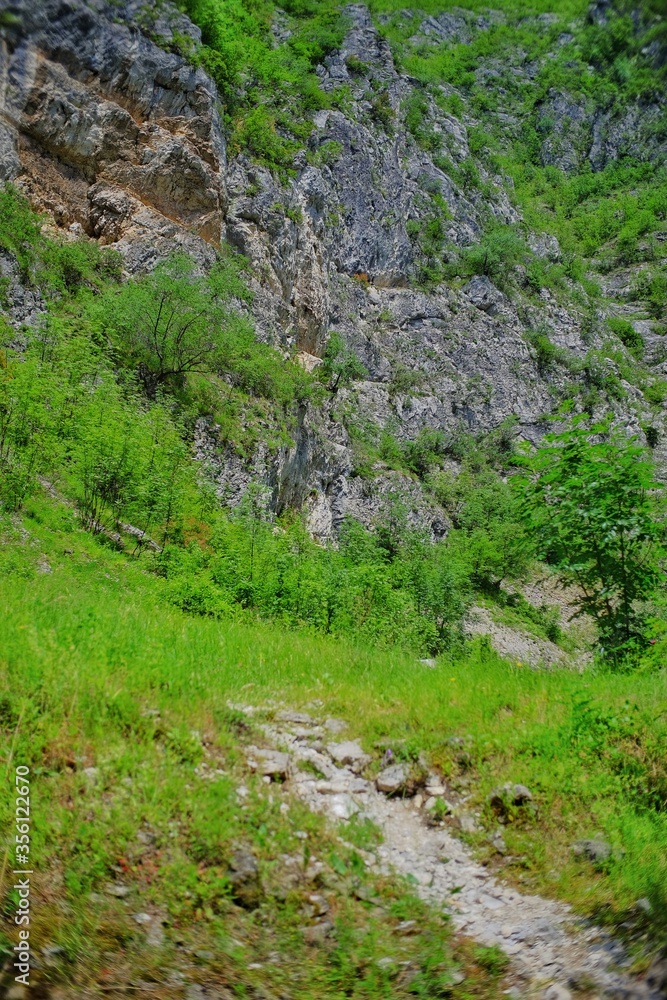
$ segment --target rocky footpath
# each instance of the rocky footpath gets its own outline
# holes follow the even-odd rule
[[[382,843],[373,851],[360,851],[367,865],[381,873],[392,872],[410,878],[421,898],[448,913],[457,932],[488,946],[499,946],[511,960],[511,995],[566,1000],[575,992],[584,991],[588,996],[647,999],[664,996],[663,970],[658,960],[643,980],[627,973],[630,962],[622,946],[597,927],[583,923],[565,904],[533,895],[525,895],[504,884],[478,862],[442,819],[448,812],[460,830],[474,830],[477,819],[466,810],[466,799],[454,796],[423,760],[421,770],[393,760],[391,750],[386,750],[383,768],[373,781],[363,775],[371,759],[356,740],[343,739],[346,724],[336,718],[319,721],[305,712],[275,711],[273,721],[259,725],[269,747],[246,747],[248,764],[268,782],[281,782],[283,789],[338,824],[354,817],[371,820],[381,833]],[[491,807],[501,811],[505,802],[529,808],[532,798],[530,790],[519,784],[496,790],[491,797]],[[324,915],[316,920],[313,938],[324,940],[332,930]],[[578,852],[605,851],[606,844],[589,841],[576,845]],[[504,849],[501,828],[493,835],[499,851]],[[237,704],[236,708],[254,716],[258,709]]]

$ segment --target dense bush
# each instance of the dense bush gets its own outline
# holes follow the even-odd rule
[[[29,203],[13,185],[7,183],[0,191],[0,248],[9,252],[18,265],[21,280],[29,285],[38,287],[48,294],[71,294],[82,288],[99,289],[107,279],[120,277],[120,256],[113,250],[102,248],[94,241],[86,239],[50,240],[41,235],[41,218],[34,213]]]
[[[528,476],[514,480],[522,502],[525,524],[534,537],[539,556],[556,566],[565,582],[576,585],[580,610],[596,619],[603,646],[612,658],[639,650],[647,643],[647,603],[665,581],[661,563],[665,535],[661,503],[651,458],[637,442],[612,427],[610,421],[589,425],[581,415],[562,431],[548,436],[527,463]]]
[[[370,532],[351,520],[343,526],[339,548],[321,547],[312,541],[298,516],[290,515],[278,522],[270,512],[267,495],[256,487],[233,515],[219,513],[215,519],[205,547],[169,548],[160,560],[161,570],[169,580],[171,600],[185,609],[209,616],[227,616],[236,608],[296,629],[354,638],[358,641],[384,646],[395,645],[431,654],[453,647],[460,639],[461,620],[467,602],[465,577],[452,561],[445,545],[433,546],[425,536],[409,528],[400,502],[390,500],[386,509],[379,512],[377,531]]]
[[[621,341],[634,357],[639,360],[643,357],[644,351],[644,341],[642,335],[633,326],[630,322],[621,318],[612,317],[607,322],[609,327],[612,331]]]
[[[0,372],[0,503],[7,509],[17,509],[36,488],[39,473],[54,478],[59,489],[77,504],[84,523],[95,532],[118,527],[121,522],[130,521],[144,531],[159,530],[164,538],[175,518],[182,514],[185,496],[194,484],[186,447],[170,414],[160,403],[146,408],[132,386],[118,382],[98,351],[78,339],[53,341],[46,359],[31,350],[25,358],[10,356]]]
[[[159,388],[184,378],[190,372],[207,372],[222,370],[243,325],[239,317],[226,303],[230,296],[245,297],[245,289],[238,276],[233,258],[220,260],[207,277],[198,275],[194,261],[180,252],[162,263],[151,273],[117,287],[107,289],[93,311],[98,312],[101,330],[117,347],[123,362],[135,370],[148,396],[154,398]]]
[[[474,244],[461,252],[458,260],[452,267],[453,272],[462,276],[485,275],[503,285],[514,267],[528,258],[528,250],[523,239],[513,226],[505,226],[492,229],[483,236],[479,243]]]
[[[207,276],[200,273],[192,260],[181,253],[172,256],[147,275],[119,284],[116,267],[108,267],[96,243],[84,240],[64,244],[42,237],[39,221],[22,197],[9,186],[0,192],[0,242],[20,264],[26,282],[39,280],[51,294],[49,309],[20,352],[7,346],[15,340],[13,329],[6,324],[0,349],[0,506],[16,510],[36,487],[39,473],[56,478],[65,495],[77,504],[84,522],[95,531],[116,527],[124,521],[165,535],[182,514],[186,496],[196,493],[194,473],[180,420],[192,423],[198,413],[214,411],[235,388],[253,398],[263,398],[278,411],[288,410],[317,391],[315,382],[299,367],[255,339],[251,326],[233,307],[249,297],[242,280],[243,260],[223,248]],[[167,389],[174,395],[168,400],[160,395]],[[207,392],[200,381],[208,376]]]
[[[321,379],[333,393],[357,380],[365,378],[368,374],[365,368],[353,350],[346,345],[341,335],[333,331],[329,336],[321,364],[318,369],[318,374]]]

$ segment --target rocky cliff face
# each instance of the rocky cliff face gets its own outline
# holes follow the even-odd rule
[[[373,434],[388,426],[399,440],[415,439],[422,429],[490,431],[511,416],[526,439],[540,438],[557,389],[572,375],[554,368],[546,373],[525,335],[546,324],[553,344],[578,357],[600,342],[599,321],[575,296],[564,300],[543,289],[539,297],[521,294],[521,273],[510,296],[481,275],[464,282],[419,287],[420,236],[439,211],[447,244],[462,248],[478,241],[489,216],[507,224],[519,221],[507,177],[492,176],[478,163],[484,189],[466,193],[406,128],[402,108],[417,93],[428,126],[442,137],[453,164],[475,160],[468,143],[469,121],[443,111],[415,81],[397,71],[388,43],[378,33],[364,4],[347,7],[350,28],[341,50],[327,58],[317,71],[324,91],[345,80],[352,96],[346,111],[317,111],[307,149],[296,155],[294,176],[286,183],[242,154],[227,161],[215,86],[205,73],[168,48],[176,35],[199,40],[198,29],[168,5],[151,14],[138,3],[105,3],[100,0],[20,0],[3,6],[13,17],[1,44],[0,175],[16,181],[57,226],[117,247],[130,273],[148,268],[179,244],[205,264],[221,237],[240,249],[252,263],[257,335],[299,355],[306,366],[317,365],[332,330],[337,330],[366,366],[368,379],[340,392],[331,404],[299,414],[293,445],[274,452],[260,446],[250,462],[217,449],[214,429],[199,422],[196,447],[215,464],[220,490],[234,502],[252,476],[272,485],[276,507],[307,504],[313,533],[329,538],[346,513],[371,522],[385,493],[401,490],[417,518],[437,536],[446,531],[446,517],[413,480],[378,465],[369,479],[355,475],[350,428]],[[544,142],[543,157],[565,168],[583,149],[576,130],[589,129],[592,160],[613,155],[613,145],[646,128],[647,117],[630,108],[618,128],[560,94],[552,94],[543,109],[560,123]],[[485,30],[489,21],[460,11],[424,18],[409,11],[416,45],[441,45]],[[638,389],[628,384],[624,416],[637,429],[646,406]],[[535,233],[528,240],[537,259],[559,260],[558,241]]]
[[[204,73],[153,43],[138,27],[141,6],[58,2],[3,5],[17,22],[2,41],[1,84],[2,115],[0,168],[4,180],[17,178],[37,209],[48,212],[59,227],[84,232],[106,244],[119,244],[131,270],[148,266],[176,240],[191,247],[220,240],[224,207],[225,146],[216,104],[216,89]],[[198,40],[199,32],[187,19],[174,14],[171,21],[157,22],[151,27],[167,40],[175,29]]]

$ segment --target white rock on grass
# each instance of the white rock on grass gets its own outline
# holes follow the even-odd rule
[[[336,734],[343,732],[344,730],[348,728],[347,724],[344,720],[333,718],[327,718],[324,723],[324,727],[330,732]]]
[[[119,883],[108,884],[105,890],[107,894],[119,898],[124,898],[129,895],[130,891],[129,887],[126,886]]]
[[[376,786],[379,791],[389,795],[396,794],[406,790],[409,777],[409,769],[407,764],[403,763],[399,763],[390,766],[382,770],[378,775],[376,779]]]
[[[359,807],[354,801],[350,795],[344,794],[335,794],[330,797],[329,804],[329,810],[335,817],[346,820],[349,819],[360,811]]]
[[[339,764],[350,766],[352,770],[358,773],[370,762],[371,758],[363,749],[357,741],[345,741],[340,743],[332,743],[327,746],[327,751],[334,761]]]
[[[251,768],[258,771],[265,777],[276,780],[285,780],[290,774],[290,755],[279,751],[262,749],[250,747],[248,751],[248,763]]]
[[[277,713],[276,718],[280,721],[301,725],[309,726],[315,724],[314,720],[309,714],[285,710]]]

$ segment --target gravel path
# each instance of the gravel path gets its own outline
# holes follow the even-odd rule
[[[322,724],[301,713],[279,712],[276,721],[261,727],[269,743],[283,754],[249,748],[250,764],[269,774],[286,767],[291,790],[312,808],[338,823],[358,813],[371,819],[382,831],[383,843],[366,861],[381,872],[394,871],[417,879],[417,892],[428,902],[446,908],[456,930],[486,946],[499,945],[511,959],[511,967],[522,996],[540,996],[548,1000],[568,1000],[572,991],[585,991],[587,996],[652,999],[663,995],[650,990],[646,984],[623,971],[628,964],[622,947],[599,929],[583,927],[565,904],[535,896],[524,895],[502,883],[475,861],[463,843],[442,827],[428,824],[418,799],[390,797],[378,791],[375,784],[359,775],[369,758],[353,741],[336,742],[342,725],[334,719]],[[314,767],[324,778],[319,779],[311,772]]]

